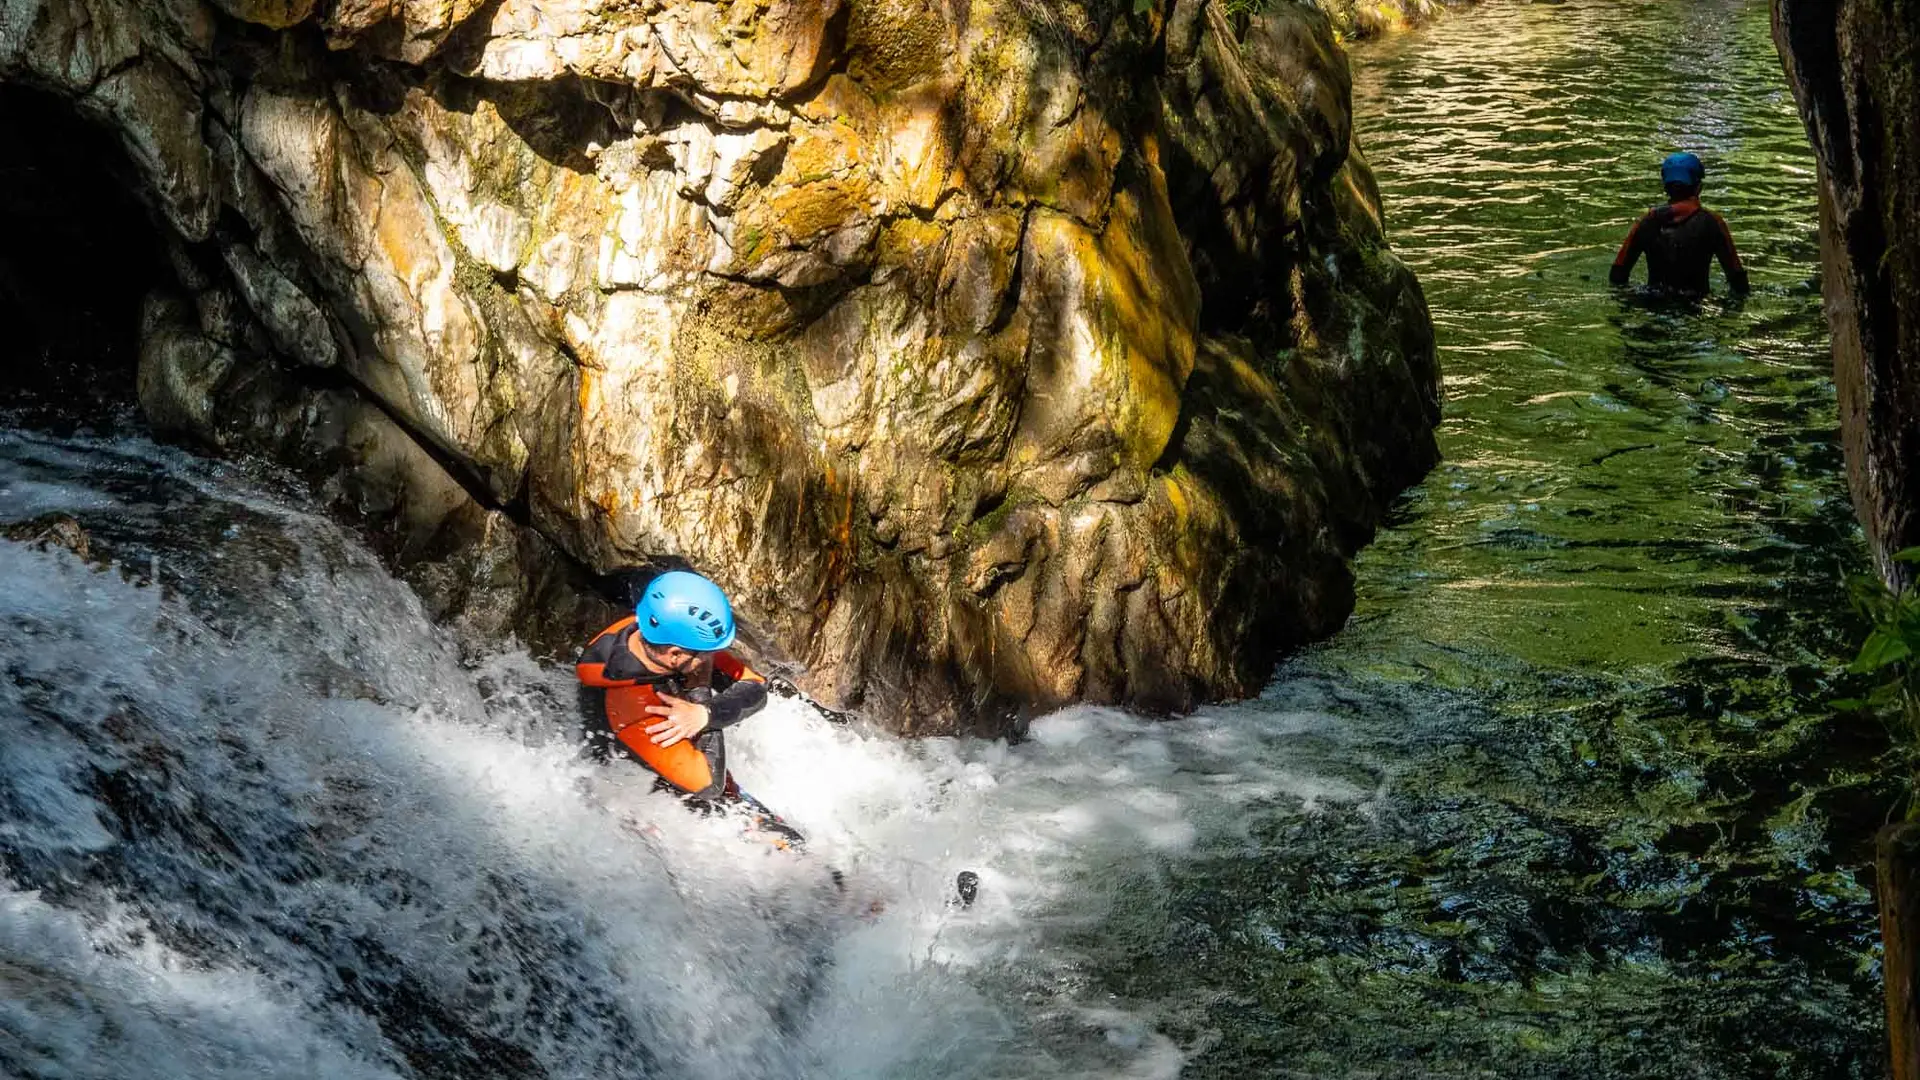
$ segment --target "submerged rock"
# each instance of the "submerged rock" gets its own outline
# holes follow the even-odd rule
[[[93,557],[90,538],[79,521],[68,514],[57,513],[0,526],[0,538],[29,545],[38,549],[60,548],[68,551],[85,561],[91,561]]]
[[[1891,554],[1920,544],[1920,248],[1904,230],[1920,217],[1920,28],[1913,4],[1890,0],[1774,0],[1775,37],[1815,150],[1819,175],[1823,287],[1832,328],[1835,374],[1852,496],[1887,579],[1911,579],[1912,567],[1891,562]]]
[[[735,597],[762,652],[823,701],[914,731],[998,728],[1007,717],[1082,699],[1169,710],[1257,691],[1283,649],[1336,630],[1353,603],[1347,557],[1370,537],[1387,501],[1434,462],[1438,388],[1430,322],[1416,282],[1385,246],[1376,190],[1352,140],[1347,64],[1323,13],[1287,3],[1250,17],[1219,1],[797,0],[404,4],[343,0],[9,0],[0,79],[55,89],[83,116],[117,131],[172,249],[175,274],[146,304],[139,386],[152,423],[222,445],[261,448],[332,479],[340,500],[389,525],[393,551],[436,611],[494,633],[520,630],[541,610],[556,641],[596,628],[553,597],[578,595],[583,573],[683,561],[717,577]]]

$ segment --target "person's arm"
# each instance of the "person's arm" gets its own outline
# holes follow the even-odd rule
[[[1642,229],[1648,217],[1644,214],[1633,226],[1623,242],[1609,271],[1609,282],[1615,286],[1623,286],[1628,284],[1632,270],[1642,253]]]
[[[708,726],[713,729],[724,729],[760,711],[769,699],[766,678],[729,652],[722,652],[714,658],[715,675],[725,676],[731,683],[718,692],[709,704]]]
[[[1735,293],[1742,294],[1749,292],[1750,283],[1747,271],[1739,258],[1728,226],[1720,215],[1710,212],[1712,218],[1718,227],[1720,238],[1717,255],[1730,289]]]

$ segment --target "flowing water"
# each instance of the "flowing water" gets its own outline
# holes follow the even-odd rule
[[[1768,39],[1763,0],[1491,0],[1481,8],[1358,53],[1357,121],[1385,192],[1395,245],[1427,284],[1448,375],[1443,463],[1360,560],[1361,606],[1344,634],[1288,663],[1262,699],[1167,724],[1090,708],[1041,720],[1020,744],[871,737],[781,700],[732,739],[737,774],[814,839],[809,855],[787,854],[648,793],[645,777],[579,759],[570,674],[515,653],[465,657],[367,551],[269,470],[206,461],[135,438],[0,431],[0,520],[72,512],[116,565],[0,542],[0,1075],[38,1077],[1846,1077],[1879,1070],[1877,975],[1858,842],[1890,799],[1865,766],[1883,735],[1846,729],[1823,708],[1854,636],[1843,584],[1865,561],[1843,488],[1816,275],[1812,165]],[[1676,146],[1699,150],[1756,281],[1752,298],[1683,304],[1606,288],[1610,248],[1657,193],[1653,164]],[[949,902],[959,868],[984,879],[971,909]]]

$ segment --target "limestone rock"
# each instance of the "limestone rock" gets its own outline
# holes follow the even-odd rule
[[[721,97],[782,99],[815,81],[829,62],[830,31],[844,0],[685,0],[673,3],[606,3],[601,0],[505,0],[493,8],[471,74],[502,82],[549,81],[570,75],[639,87],[689,86],[718,113]]]
[[[149,299],[144,317],[138,372],[138,393],[143,411],[156,430],[193,434],[211,429],[216,419],[216,398],[238,360],[232,351],[187,321],[186,306],[177,296],[157,295]]]
[[[1321,7],[1343,37],[1354,39],[1366,39],[1415,26],[1450,9],[1467,6],[1477,0],[1319,0]]]
[[[326,317],[319,307],[282,273],[250,247],[236,243],[223,248],[222,255],[236,285],[272,339],[279,354],[317,368],[329,367],[338,362],[338,350]]]
[[[145,58],[117,70],[93,86],[86,103],[121,133],[123,142],[162,210],[182,238],[196,241],[206,238],[218,207],[212,181],[212,154],[201,133],[201,102],[190,83],[162,58]]]
[[[330,0],[0,0],[0,77],[51,89],[118,134],[172,245],[177,278],[150,303],[138,382],[155,426],[300,463],[380,533],[433,610],[480,633],[589,633],[593,575],[678,559],[716,576],[733,594],[763,656],[825,702],[910,731],[1003,730],[1012,718],[1080,699],[1168,709],[1257,691],[1281,651],[1339,627],[1352,602],[1347,558],[1368,539],[1387,501],[1433,462],[1438,380],[1419,286],[1386,248],[1375,190],[1353,145],[1345,61],[1327,18],[1304,4],[1234,16],[1222,0],[1062,0],[637,0]]]

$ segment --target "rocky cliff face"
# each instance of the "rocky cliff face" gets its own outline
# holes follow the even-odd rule
[[[1346,65],[1323,14],[1287,3],[1250,18],[1215,0],[638,0],[0,0],[0,79],[114,132],[160,225],[170,278],[142,306],[138,392],[153,424],[224,445],[262,448],[326,476],[342,500],[390,525],[397,555],[436,610],[483,630],[578,635],[588,616],[551,603],[574,572],[682,559],[730,588],[766,656],[791,663],[805,690],[911,731],[990,727],[1014,713],[1082,699],[1170,709],[1257,690],[1282,649],[1337,629],[1352,605],[1347,556],[1369,538],[1387,500],[1432,465],[1438,404],[1431,327],[1416,283],[1386,249],[1371,177],[1352,147]]]
[[[1774,0],[1774,33],[1817,155],[1821,198],[1821,236],[1826,307],[1833,329],[1835,371],[1853,497],[1886,576],[1892,581],[1912,573],[1887,559],[1892,553],[1920,544],[1920,246],[1907,231],[1920,221],[1920,5],[1910,0]]]

